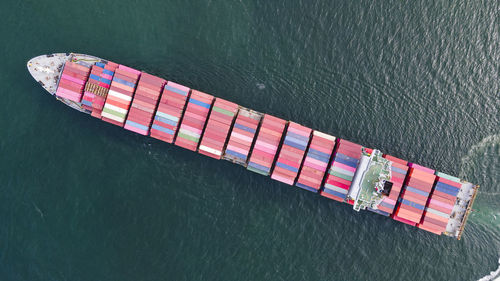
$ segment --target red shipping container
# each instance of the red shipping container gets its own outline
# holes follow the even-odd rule
[[[442,231],[436,228],[436,227],[431,224],[419,224],[418,226],[419,228],[435,234],[440,235],[441,235]]]
[[[429,217],[425,217],[427,218],[424,218],[423,223],[429,223],[434,225],[444,230],[446,229],[447,223],[440,221]]]
[[[407,166],[407,161],[400,159],[390,155],[384,154],[384,156],[383,157],[395,163],[398,163],[404,166]]]

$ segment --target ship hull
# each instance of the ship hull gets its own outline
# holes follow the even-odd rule
[[[149,74],[90,55],[70,53],[56,53],[36,57],[28,61],[27,68],[31,75],[50,95],[74,109],[136,133],[158,139],[191,150],[218,160],[223,159],[241,165],[249,170],[321,195],[334,200],[352,205],[355,210],[368,210],[432,233],[445,235],[460,239],[479,187],[466,181],[427,168],[306,127],[299,124],[255,111],[225,100]]]

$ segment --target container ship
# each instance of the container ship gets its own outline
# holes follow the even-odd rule
[[[30,73],[41,86],[58,100],[79,111],[130,131],[166,142],[218,160],[227,160],[251,171],[284,183],[312,192],[341,203],[350,204],[355,211],[366,210],[438,235],[444,235],[460,239],[462,235],[479,186],[453,176],[385,154],[377,149],[370,148],[315,130],[294,122],[247,108],[232,102],[144,72],[130,67],[89,55],[72,53],[56,53],[36,57],[28,61],[27,66]]]

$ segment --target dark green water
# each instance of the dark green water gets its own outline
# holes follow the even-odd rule
[[[500,75],[500,3],[496,1],[378,1],[239,1],[4,1],[0,5],[1,65],[0,158],[0,280],[476,280],[499,268],[500,250]],[[347,206],[274,181],[224,161],[214,160],[119,128],[83,115],[55,101],[38,86],[26,70],[26,61],[35,55],[70,51],[86,53],[123,63],[261,111],[300,123],[466,179],[482,186],[462,241],[439,237],[368,212],[357,213]]]

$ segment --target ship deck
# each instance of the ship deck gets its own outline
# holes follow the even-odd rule
[[[477,193],[478,186],[472,184],[468,182],[464,182],[457,196],[456,202],[454,206],[447,225],[445,234],[460,239],[462,234],[469,214],[472,210],[471,207]]]
[[[28,69],[33,78],[49,93],[54,96],[58,87],[61,74],[67,60],[88,64],[92,64],[103,60],[97,57],[83,54],[69,53],[55,53],[53,54],[38,56],[28,61],[27,66]],[[81,106],[81,104],[62,98],[56,97],[59,100],[69,106],[81,112],[88,113]]]

